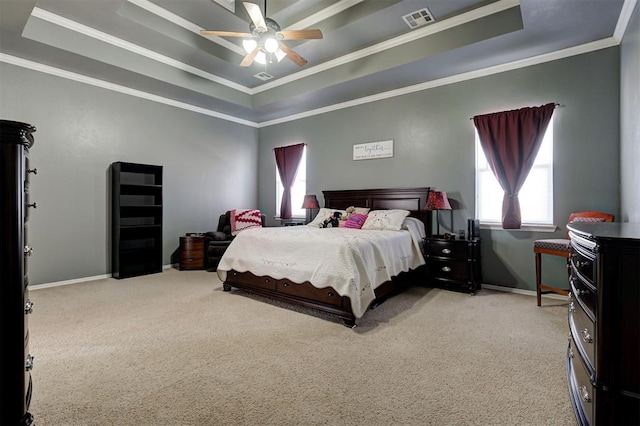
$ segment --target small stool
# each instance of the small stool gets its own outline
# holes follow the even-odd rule
[[[551,292],[563,295],[568,295],[568,289],[561,289],[545,285],[541,283],[541,278],[542,268],[541,255],[545,254],[563,257],[567,259],[567,269],[569,276],[570,274],[568,260],[570,252],[570,239],[544,239],[534,241],[534,246],[536,273],[536,286],[537,306],[541,306],[541,295],[550,293]]]

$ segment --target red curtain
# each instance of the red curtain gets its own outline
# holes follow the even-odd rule
[[[482,147],[491,169],[504,191],[502,210],[502,225],[504,229],[519,229],[521,225],[521,213],[518,194],[530,171],[538,152],[555,107],[554,102],[538,107],[531,107],[510,111],[481,115],[473,117],[474,124],[478,131]]]
[[[284,189],[280,209],[280,217],[283,219],[288,219],[292,217],[291,204],[291,188],[294,183],[300,161],[302,157],[305,144],[298,144],[289,146],[277,148],[274,149],[277,168]]]

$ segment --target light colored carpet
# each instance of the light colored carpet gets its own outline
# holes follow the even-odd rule
[[[167,270],[163,273],[121,280],[109,279],[31,291],[35,311],[30,317],[30,352],[35,355],[34,392],[30,409],[38,426],[63,425],[575,425],[566,382],[565,359],[568,332],[566,305],[555,300],[538,309],[533,297],[483,290],[473,296],[444,290],[416,287],[396,296],[365,315],[354,330],[345,327],[335,318],[286,307],[240,291],[224,293],[215,272]]]

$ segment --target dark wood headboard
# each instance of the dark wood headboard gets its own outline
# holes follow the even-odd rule
[[[430,190],[429,186],[420,188],[399,188],[377,189],[335,190],[331,190],[323,191],[324,199],[324,207],[343,210],[350,206],[361,207],[367,207],[373,210],[402,209],[410,211],[410,216],[415,217],[421,220],[425,223],[425,230],[427,235],[431,235],[431,224],[432,220],[431,211],[423,210]]]

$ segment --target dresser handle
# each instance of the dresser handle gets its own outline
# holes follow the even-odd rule
[[[445,266],[440,269],[444,272],[450,272],[451,270],[451,268],[447,266]]]
[[[28,371],[32,370],[33,368],[34,358],[35,357],[30,354],[29,354],[26,359],[25,366],[25,370]]]
[[[23,250],[24,255],[27,256],[31,256],[32,252],[33,252],[33,248],[28,246],[25,246]]]
[[[592,343],[593,341],[593,340],[587,329],[585,329],[581,331],[582,338],[585,343]]]
[[[33,207],[35,210],[37,207],[37,203],[35,202],[31,203],[30,203],[25,206],[29,207]]]
[[[442,253],[446,254],[450,254],[451,252],[451,250],[447,248],[443,248],[445,249],[442,249]]]
[[[283,287],[289,287],[289,283],[288,282],[284,282],[283,285]]]
[[[575,306],[573,301],[571,301],[569,305],[569,311],[573,313],[574,312],[576,311]]]
[[[577,260],[576,265],[579,268],[583,268],[589,265],[589,262],[587,261],[578,261]]]
[[[591,398],[587,389],[584,385],[580,387],[581,399],[585,402],[591,402]]]
[[[30,314],[34,311],[33,310],[34,303],[29,299],[28,298],[25,304],[25,314]]]
[[[335,295],[335,293],[333,292],[328,292],[328,297],[334,297]]]
[[[33,173],[35,175],[39,174],[38,173],[38,172],[37,168],[33,168],[35,169],[29,169],[28,168],[27,173]]]
[[[570,346],[568,354],[570,358],[573,358],[574,356],[574,354],[572,349]]]

